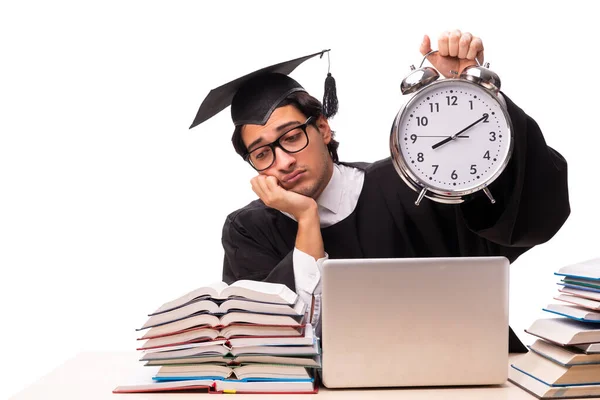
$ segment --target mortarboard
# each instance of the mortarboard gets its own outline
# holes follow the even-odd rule
[[[231,105],[231,115],[235,126],[246,124],[264,125],[278,105],[291,93],[306,90],[297,82],[288,76],[294,69],[305,61],[318,55],[322,56],[331,50],[323,50],[323,51],[266,67],[234,80],[210,91],[202,103],[192,124],[190,129],[204,122]],[[328,118],[336,114],[338,106],[334,79],[328,71],[325,86],[325,90],[323,102],[323,114]]]

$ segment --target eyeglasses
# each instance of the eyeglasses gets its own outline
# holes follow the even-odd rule
[[[309,140],[306,129],[309,124],[313,121],[313,117],[309,117],[304,123],[289,130],[284,133],[271,143],[259,147],[246,154],[244,158],[254,169],[260,172],[271,167],[275,161],[275,148],[278,147],[287,153],[295,153],[299,152],[308,146]]]

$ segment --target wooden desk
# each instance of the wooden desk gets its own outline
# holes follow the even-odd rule
[[[144,366],[138,361],[139,355],[134,352],[99,352],[97,353],[82,353],[67,361],[56,369],[16,395],[12,400],[47,399],[78,399],[91,400],[100,399],[123,400],[145,399],[156,400],[181,400],[205,395],[215,399],[214,395],[190,393],[113,394],[112,391],[116,386],[128,384],[127,379],[136,374],[136,370]],[[403,398],[403,400],[422,399],[434,400],[438,399],[449,400],[454,399],[467,400],[471,399],[476,400],[484,399],[489,400],[501,399],[505,400],[530,400],[536,398],[523,390],[508,382],[501,386],[457,388],[383,389],[357,390],[330,390],[323,388],[315,395],[235,395],[235,399],[250,399],[255,400],[259,398],[278,399],[310,399],[316,396],[320,399],[369,399],[377,396],[378,400]],[[511,356],[512,361],[520,355]]]

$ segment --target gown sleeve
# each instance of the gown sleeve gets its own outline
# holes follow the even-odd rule
[[[489,188],[498,204],[492,204],[484,193],[459,206],[459,213],[462,217],[467,228],[481,238],[488,242],[487,248],[490,255],[499,254],[507,256],[512,262],[521,254],[534,246],[545,242],[552,238],[564,223],[570,214],[570,206],[568,194],[567,163],[559,153],[547,145],[538,124],[504,95],[513,125],[514,133],[514,147],[511,159],[504,172]],[[509,352],[523,353],[528,351],[509,326]]]
[[[223,268],[223,281],[230,284],[238,280],[245,279],[284,284],[295,292],[295,286],[293,266],[293,243],[283,243],[282,238],[290,236],[277,233],[277,224],[265,217],[266,211],[253,209],[240,213],[234,213],[228,216],[225,222],[222,233],[222,242],[225,252]]]
[[[494,204],[481,192],[470,201],[463,203],[460,207],[460,212],[468,228],[479,236],[501,246],[528,248],[545,242],[552,238],[564,223],[570,214],[567,175],[567,163],[559,153],[547,145],[538,124],[504,94],[514,131],[514,145],[512,158],[501,176],[488,187],[498,203]]]

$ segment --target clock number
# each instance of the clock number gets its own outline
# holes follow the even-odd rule
[[[477,173],[476,165],[474,163],[472,166],[471,164],[470,170],[470,174],[474,175],[475,174]]]
[[[417,125],[420,126],[426,126],[428,124],[428,120],[427,117],[417,117]]]
[[[417,135],[415,134],[411,134],[410,139],[411,139],[413,144],[415,143],[417,139]]]
[[[496,133],[492,131],[492,132],[489,133],[490,135],[489,141],[496,141]]]
[[[490,160],[490,156],[489,151],[486,151],[486,152],[483,157],[485,159]]]
[[[470,109],[473,110],[473,101],[471,100],[469,100],[470,105]]]
[[[456,106],[457,104],[457,96],[446,96],[447,101],[448,105],[452,106]]]
[[[432,165],[432,166],[434,169],[433,174],[437,174],[436,173],[439,167],[439,165]]]
[[[429,103],[430,108],[430,112],[439,112],[439,103]]]
[[[487,114],[483,114],[484,120],[483,118],[483,123],[489,123],[488,119],[489,117],[490,116],[486,113]]]
[[[456,170],[453,170],[452,175],[451,173],[451,177],[454,181],[455,180],[459,177],[458,176],[456,173]]]
[[[421,152],[419,153],[418,153],[417,157],[417,161],[419,162],[423,162],[424,160],[424,156],[422,152]]]

